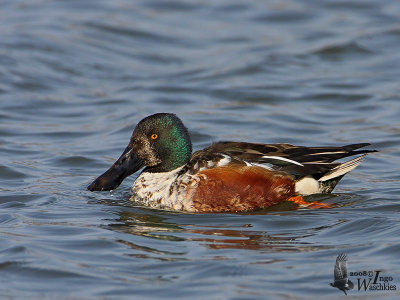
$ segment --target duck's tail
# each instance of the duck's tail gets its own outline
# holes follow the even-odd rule
[[[322,177],[318,179],[319,185],[319,193],[330,193],[334,189],[338,182],[342,179],[344,175],[351,171],[361,164],[367,154],[362,155],[357,157],[353,159],[343,163],[334,168],[330,171],[322,176]]]

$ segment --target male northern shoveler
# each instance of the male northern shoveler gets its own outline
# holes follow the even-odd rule
[[[300,195],[307,195],[317,193],[329,193],[344,175],[359,165],[366,154],[376,150],[355,150],[371,144],[365,143],[348,145],[341,147],[306,147],[287,144],[260,144],[241,142],[217,142],[206,148],[192,154],[191,140],[187,129],[176,115],[168,113],[159,113],[147,117],[140,121],[133,132],[130,142],[120,157],[111,167],[88,186],[89,191],[111,190],[117,188],[126,177],[145,167],[132,186],[134,197],[150,207],[193,212],[234,212],[247,211],[267,207]],[[343,163],[334,163],[335,160],[359,154],[364,154]]]

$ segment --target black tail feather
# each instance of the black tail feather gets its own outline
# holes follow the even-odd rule
[[[368,146],[372,145],[369,143],[360,143],[358,144],[353,144],[347,145],[342,147],[344,151],[347,151],[349,156],[361,154],[375,152],[379,152],[376,150],[371,150],[367,149],[354,151],[354,150]]]
[[[360,143],[358,144],[352,144],[340,147],[298,147],[290,149],[285,150],[284,153],[288,154],[290,159],[292,158],[301,163],[331,163],[339,159],[351,156],[356,155],[374,152],[377,152],[377,150],[356,150],[370,145],[370,143]]]

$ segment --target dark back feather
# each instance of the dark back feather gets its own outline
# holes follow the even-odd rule
[[[200,155],[203,157],[209,157],[211,158],[217,154],[224,154],[240,161],[246,161],[252,163],[270,164],[273,169],[284,171],[293,175],[299,178],[307,175],[311,175],[316,179],[318,179],[331,170],[341,164],[333,161],[346,157],[365,153],[376,152],[376,150],[356,150],[371,144],[365,143],[353,144],[340,147],[312,147],[296,146],[289,144],[262,144],[239,142],[224,141],[215,143],[203,150],[195,152],[192,156],[192,159],[198,159]]]

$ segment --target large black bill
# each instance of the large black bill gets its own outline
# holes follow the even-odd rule
[[[139,159],[134,151],[128,147],[127,147],[124,152],[119,158],[106,172],[101,175],[90,184],[87,188],[91,191],[99,191],[112,190],[116,188],[121,184],[124,179],[134,173],[140,169],[144,166],[143,162]]]

